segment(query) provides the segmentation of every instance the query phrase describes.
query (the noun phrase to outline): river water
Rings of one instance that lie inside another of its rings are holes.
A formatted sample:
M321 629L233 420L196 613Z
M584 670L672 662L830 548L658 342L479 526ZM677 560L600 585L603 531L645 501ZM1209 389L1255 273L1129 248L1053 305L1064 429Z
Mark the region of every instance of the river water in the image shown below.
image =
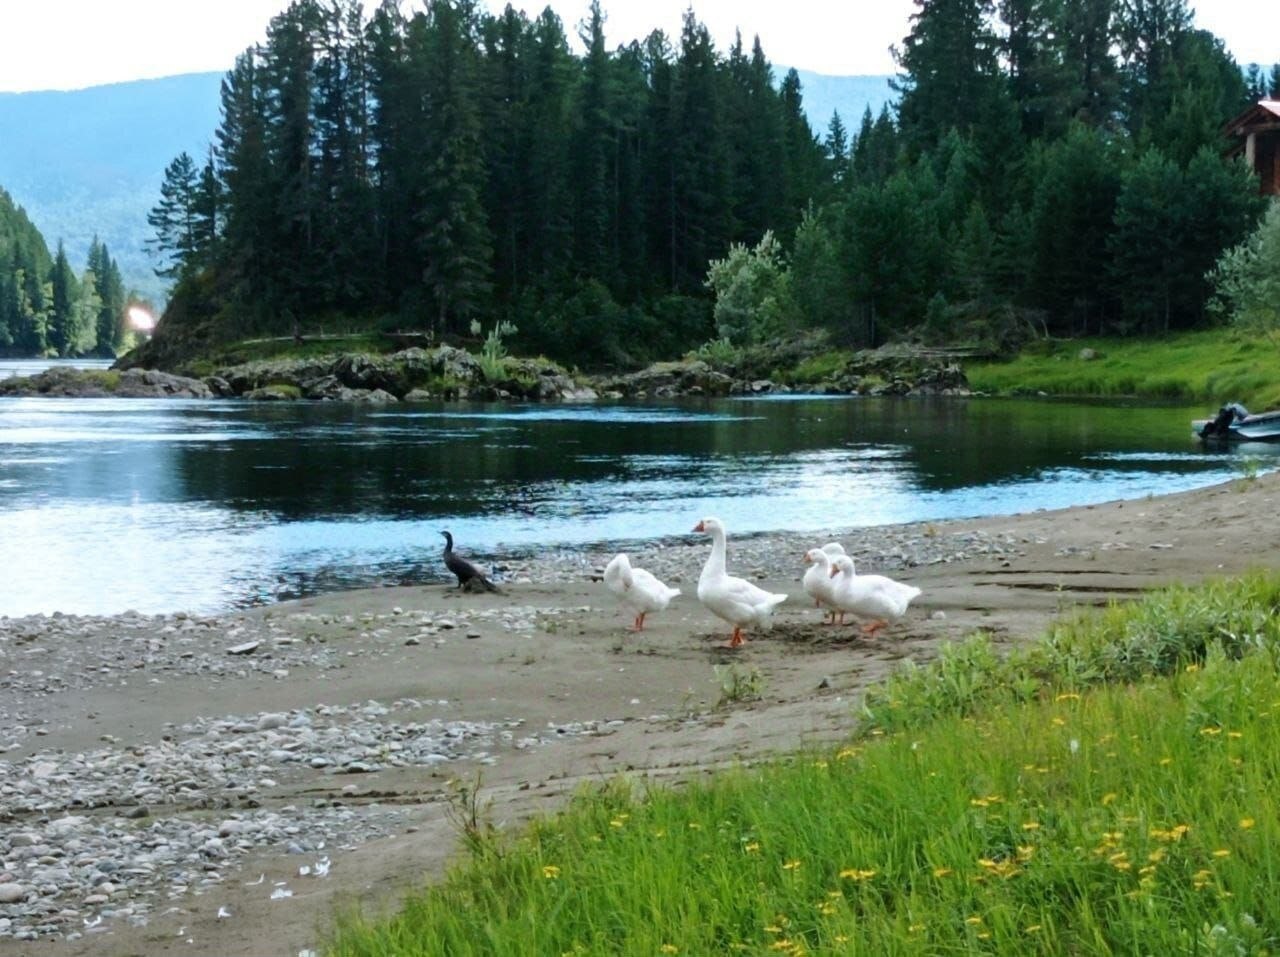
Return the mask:
M0 357L0 379L16 376L30 376L54 367L70 367L84 369L108 369L114 360L106 359L12 359Z
M490 558L601 541L683 536L703 515L718 514L732 532L822 529L1013 512L1157 494L1211 484L1278 460L1268 446L1225 452L1204 451L1190 436L1189 420L1205 409L1011 400L784 398L642 404L357 406L348 404L154 400L0 399L0 614L192 611L202 613L340 588L441 579L438 529L449 528L468 553Z

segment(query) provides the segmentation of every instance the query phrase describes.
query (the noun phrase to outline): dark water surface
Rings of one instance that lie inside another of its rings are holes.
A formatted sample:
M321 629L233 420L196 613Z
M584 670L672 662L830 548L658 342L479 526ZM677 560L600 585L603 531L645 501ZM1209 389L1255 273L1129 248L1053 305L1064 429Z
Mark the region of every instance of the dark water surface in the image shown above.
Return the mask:
M705 514L722 516L731 531L809 530L1022 511L1162 493L1210 484L1277 461L1279 451L1265 446L1205 452L1190 436L1189 419L1204 409L1002 400L851 399L813 397L623 405L422 405L384 408L322 403L265 404L223 401L0 399L0 613L212 610L349 587L441 578L438 530L447 527L470 553L488 557L595 541L683 535Z

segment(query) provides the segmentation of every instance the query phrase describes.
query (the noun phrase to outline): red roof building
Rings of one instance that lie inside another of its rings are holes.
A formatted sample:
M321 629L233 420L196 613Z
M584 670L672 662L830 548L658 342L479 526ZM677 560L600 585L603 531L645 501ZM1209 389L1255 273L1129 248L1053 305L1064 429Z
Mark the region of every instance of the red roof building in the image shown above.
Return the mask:
M1229 154L1234 156L1243 154L1247 163L1259 175L1262 194L1280 195L1280 100L1262 100L1245 111L1227 124L1225 131L1235 142Z

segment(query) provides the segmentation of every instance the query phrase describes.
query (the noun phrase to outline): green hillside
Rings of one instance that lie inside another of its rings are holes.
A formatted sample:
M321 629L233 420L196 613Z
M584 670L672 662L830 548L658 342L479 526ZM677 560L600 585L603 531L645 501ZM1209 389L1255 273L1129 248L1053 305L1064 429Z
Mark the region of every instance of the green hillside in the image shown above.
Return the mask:
M72 261L83 262L95 233L112 251L118 262L125 284L153 300L163 299L165 284L154 275L154 263L143 247L151 233L145 217L155 203L166 164L184 150L199 158L206 153L219 117L219 90L222 74L213 71L63 92L0 93L0 182L53 247L62 239Z

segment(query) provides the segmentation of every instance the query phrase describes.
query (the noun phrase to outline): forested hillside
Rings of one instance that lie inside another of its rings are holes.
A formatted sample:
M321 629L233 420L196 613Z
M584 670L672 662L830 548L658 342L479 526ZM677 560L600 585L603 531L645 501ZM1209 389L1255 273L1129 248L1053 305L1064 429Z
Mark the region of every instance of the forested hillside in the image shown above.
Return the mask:
M145 247L152 234L145 215L155 202L166 163L181 150L204 157L218 121L220 73L200 73L66 91L0 93L0 182L26 210L51 245L61 240L74 260L84 256L95 236L111 247L126 285L161 306L167 285L154 274L155 263Z
M87 270L77 277L61 243L51 258L46 242L22 208L16 206L7 192L0 188L0 355L31 356L45 355L78 356L87 354L114 355L125 342L124 316L125 293L118 268L105 246L95 239L90 243Z
M719 52L691 10L680 34L609 49L598 4L583 25L584 54L575 56L555 15L483 14L465 0L433 0L412 17L385 3L366 22L356 0L300 0L271 22L265 46L246 51L222 83L222 120L208 164L181 155L170 166L153 223L181 284L161 335L184 331L222 338L375 317L388 326L465 334L474 322L513 321L523 346L582 364L625 363L676 353L719 334L737 344L817 325L854 344L906 333L1006 341L1027 331L1153 333L1202 321L1212 263L1254 225L1262 206L1253 177L1237 162L1224 162L1220 125L1278 77L1246 76L1212 35L1196 29L1184 0L918 0L911 34L901 47L897 110L834 123L818 138L805 122L800 77L792 70L776 85L760 39Z

